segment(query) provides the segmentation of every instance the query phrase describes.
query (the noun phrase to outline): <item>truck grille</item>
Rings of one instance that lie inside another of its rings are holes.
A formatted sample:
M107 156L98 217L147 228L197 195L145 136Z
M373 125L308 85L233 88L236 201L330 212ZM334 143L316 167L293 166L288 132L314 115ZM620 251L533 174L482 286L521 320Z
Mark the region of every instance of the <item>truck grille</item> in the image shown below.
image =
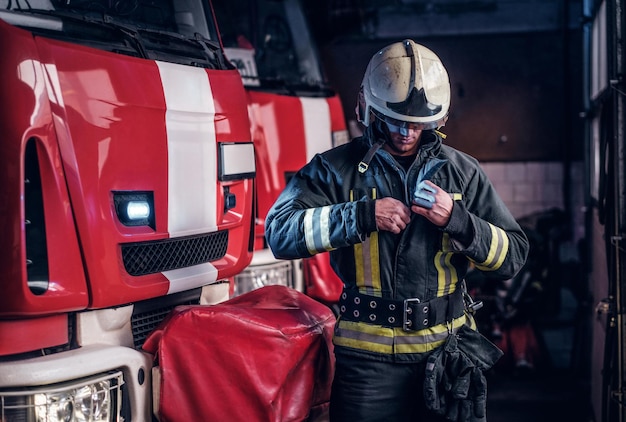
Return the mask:
M133 341L135 349L140 349L148 336L165 318L174 307L174 305L154 310L152 311L133 315L132 320L132 325Z
M140 349L148 336L166 317L176 306L185 305L196 305L200 303L201 288L196 289L138 302L135 305L131 321L132 327L133 340L135 349Z
M212 233L178 238L173 238L155 241L123 244L121 245L122 257L125 269L131 276L138 276L187 267L212 261L222 258L226 253L228 242L228 231L221 231Z

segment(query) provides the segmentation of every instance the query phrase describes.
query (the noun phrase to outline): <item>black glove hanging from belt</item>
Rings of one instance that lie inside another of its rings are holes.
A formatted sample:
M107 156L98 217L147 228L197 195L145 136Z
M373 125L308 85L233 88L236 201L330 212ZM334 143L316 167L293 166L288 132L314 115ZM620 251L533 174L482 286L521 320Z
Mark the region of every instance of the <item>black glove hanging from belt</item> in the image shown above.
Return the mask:
M465 325L463 325L456 334L450 333L443 346L434 351L427 359L424 384L424 396L426 407L439 415L445 416L447 420L457 422L486 422L486 381L483 371L487 370L493 366L504 353L481 334Z

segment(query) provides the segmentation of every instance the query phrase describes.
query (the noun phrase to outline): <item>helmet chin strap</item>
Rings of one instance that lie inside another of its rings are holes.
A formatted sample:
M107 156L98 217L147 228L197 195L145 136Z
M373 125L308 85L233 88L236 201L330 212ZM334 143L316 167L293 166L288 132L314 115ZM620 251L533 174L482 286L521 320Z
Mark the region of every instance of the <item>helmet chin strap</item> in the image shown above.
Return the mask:
M379 132L379 134L384 136L375 136L377 140L369 149L363 158L359 163L357 167L359 173L364 174L367 170L369 168L369 164L377 151L386 143L386 140L389 136L388 128L383 124L382 124L381 120L373 116L369 116L375 118L371 130L374 132Z
M372 159L375 154L384 144L385 140L379 137L377 141L372 145L358 165L358 171L362 174L366 172Z

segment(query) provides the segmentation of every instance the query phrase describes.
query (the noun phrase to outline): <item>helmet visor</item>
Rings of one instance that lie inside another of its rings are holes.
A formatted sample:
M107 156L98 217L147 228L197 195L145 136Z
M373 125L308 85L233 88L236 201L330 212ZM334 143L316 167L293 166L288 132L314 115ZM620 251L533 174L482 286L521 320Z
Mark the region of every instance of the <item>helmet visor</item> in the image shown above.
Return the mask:
M375 116L386 124L391 133L399 133L404 134L408 133L408 130L425 130L436 129L442 126L444 126L447 119L447 116L436 121L428 122L411 122L394 119L385 115L374 109L372 111Z
M394 120L392 119L383 120L391 133L399 133L403 135L407 135L409 130L420 131L424 130L426 125L422 123L403 122L395 120L393 124L388 120Z

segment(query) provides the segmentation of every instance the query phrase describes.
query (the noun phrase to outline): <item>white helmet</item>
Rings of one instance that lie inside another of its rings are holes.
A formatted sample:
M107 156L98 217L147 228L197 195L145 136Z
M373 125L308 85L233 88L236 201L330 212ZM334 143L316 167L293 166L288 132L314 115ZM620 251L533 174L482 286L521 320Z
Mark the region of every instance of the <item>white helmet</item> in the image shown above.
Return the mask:
M401 42L394 43L378 51L371 59L366 69L357 101L357 119L366 126L370 126L371 114L394 125L411 124L422 125L421 129L435 129L444 125L447 119L450 105L450 85L447 72L437 55L429 49L408 39Z

